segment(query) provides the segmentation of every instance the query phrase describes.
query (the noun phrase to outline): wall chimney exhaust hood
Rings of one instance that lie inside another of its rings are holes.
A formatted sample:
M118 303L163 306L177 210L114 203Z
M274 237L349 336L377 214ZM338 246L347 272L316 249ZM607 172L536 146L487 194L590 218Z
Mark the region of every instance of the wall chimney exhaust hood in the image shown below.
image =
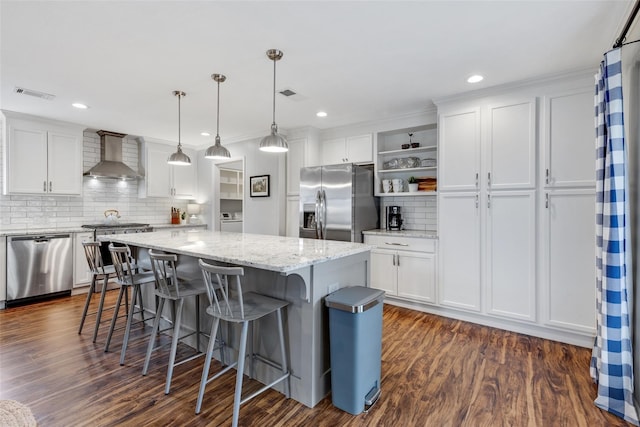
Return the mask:
M120 179L127 180L132 180L142 177L138 173L122 162L122 139L127 135L108 131L101 130L96 132L100 137L101 161L82 175L100 178Z

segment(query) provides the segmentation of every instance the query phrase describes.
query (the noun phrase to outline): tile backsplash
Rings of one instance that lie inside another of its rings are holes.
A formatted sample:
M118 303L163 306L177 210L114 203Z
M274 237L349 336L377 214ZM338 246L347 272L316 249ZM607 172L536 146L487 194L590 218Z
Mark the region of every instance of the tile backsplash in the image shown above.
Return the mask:
M78 197L62 196L16 195L6 196L0 194L0 228L4 230L68 227L74 227L89 223L101 223L104 219L104 211L108 209L117 209L120 213L122 222L139 222L157 224L170 223L170 210L172 206L186 210L187 200L176 200L169 198L138 198L138 181L126 181L107 179L97 179L83 177L83 195ZM100 161L100 138L95 132L85 131L83 137L83 169L85 172ZM134 170L138 170L139 149L138 142L132 137L125 137L123 141L123 161ZM0 186L2 186L3 172L0 176ZM2 163L2 153L0 149L0 166ZM1 141L0 148L6 142Z
M403 229L424 231L437 229L437 198L434 196L421 196L411 197L404 196L402 197L382 197L380 203L380 228L386 228L386 218L385 216L386 206L400 206L403 220Z

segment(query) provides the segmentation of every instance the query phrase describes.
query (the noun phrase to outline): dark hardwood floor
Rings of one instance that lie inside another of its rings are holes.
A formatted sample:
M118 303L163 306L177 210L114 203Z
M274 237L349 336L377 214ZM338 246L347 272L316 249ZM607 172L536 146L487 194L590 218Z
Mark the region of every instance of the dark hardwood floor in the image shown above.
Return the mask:
M241 408L240 425L249 426L626 426L625 422L594 407L595 389L589 376L590 350L573 346L444 318L387 305L384 311L381 399L369 413L353 416L333 407L329 395L312 410L274 391L268 391ZM31 408L40 426L166 426L208 426L231 425L235 370L207 388L201 415L193 414L202 367L201 357L175 369L171 393L164 395L167 349L155 353L148 376L141 375L147 340L143 339L130 345L124 367L118 364L122 331L114 336L111 353L102 352L108 325L103 325L96 344L91 342L93 318L89 318L82 335L76 333L85 296L80 295L0 311L0 399L13 399L26 404ZM109 291L109 305L115 300L115 291ZM250 388L257 389L257 382L246 381Z

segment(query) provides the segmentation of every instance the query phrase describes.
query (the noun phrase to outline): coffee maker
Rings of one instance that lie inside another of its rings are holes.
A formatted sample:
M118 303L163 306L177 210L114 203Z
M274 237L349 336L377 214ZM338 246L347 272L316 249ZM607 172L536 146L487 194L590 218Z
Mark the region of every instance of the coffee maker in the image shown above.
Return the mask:
M386 230L400 230L402 225L401 206L386 206Z

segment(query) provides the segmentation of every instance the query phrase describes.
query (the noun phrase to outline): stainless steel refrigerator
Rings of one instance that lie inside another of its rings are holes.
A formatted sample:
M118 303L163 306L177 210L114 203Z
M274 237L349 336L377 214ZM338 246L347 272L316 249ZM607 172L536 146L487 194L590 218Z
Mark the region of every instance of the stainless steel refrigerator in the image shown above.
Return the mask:
M379 207L378 198L374 196L374 187L373 166L360 166L352 164L339 164L333 165L302 168L300 172L300 213L299 236L305 238L310 238L359 242L363 241L362 231L379 227Z

